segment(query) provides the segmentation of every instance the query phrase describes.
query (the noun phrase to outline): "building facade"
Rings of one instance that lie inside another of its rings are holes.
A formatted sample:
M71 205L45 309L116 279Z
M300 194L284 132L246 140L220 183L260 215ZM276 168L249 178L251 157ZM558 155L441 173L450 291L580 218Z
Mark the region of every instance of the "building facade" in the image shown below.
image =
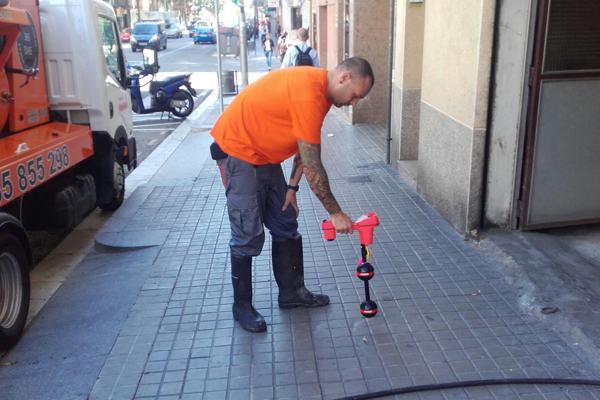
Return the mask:
M466 0L462 2L451 0L313 0L311 6L313 40L325 67L332 67L346 57L363 56L373 64L377 82L371 94L354 110L347 111L351 123L383 123L388 125L391 139L389 147L390 161L415 187L418 192L461 232L474 233L482 227L496 226L508 229L536 229L600 221L600 111L600 23L600 2L593 0Z
M460 231L469 232L484 226L497 226L509 229L534 229L594 222L600 220L600 158L596 155L600 147L600 119L598 115L600 72L600 30L595 22L600 15L600 4L594 1L572 2L565 0L514 1L473 0L457 3L450 0L420 2L397 1L395 60L395 81L393 87L393 163L401 166L404 161L415 163L417 191Z

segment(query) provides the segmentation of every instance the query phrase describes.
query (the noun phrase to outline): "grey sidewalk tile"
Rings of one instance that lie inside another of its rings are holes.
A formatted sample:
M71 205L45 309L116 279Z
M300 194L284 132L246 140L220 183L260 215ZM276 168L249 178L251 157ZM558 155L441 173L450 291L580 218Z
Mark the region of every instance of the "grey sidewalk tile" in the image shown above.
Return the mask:
M136 397L141 397L156 396L158 393L160 386L160 384L143 384L138 386L136 393Z

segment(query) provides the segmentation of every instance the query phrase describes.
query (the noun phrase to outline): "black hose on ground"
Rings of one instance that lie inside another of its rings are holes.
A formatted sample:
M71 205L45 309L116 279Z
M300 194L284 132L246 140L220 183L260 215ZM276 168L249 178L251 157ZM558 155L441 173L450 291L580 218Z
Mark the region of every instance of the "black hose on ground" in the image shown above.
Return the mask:
M357 400L372 399L387 396L389 396L419 392L480 386L503 385L577 385L600 386L600 380L595 380L568 378L508 378L506 379L488 379L450 382L424 385L410 386L357 395L349 396L336 399L337 400Z

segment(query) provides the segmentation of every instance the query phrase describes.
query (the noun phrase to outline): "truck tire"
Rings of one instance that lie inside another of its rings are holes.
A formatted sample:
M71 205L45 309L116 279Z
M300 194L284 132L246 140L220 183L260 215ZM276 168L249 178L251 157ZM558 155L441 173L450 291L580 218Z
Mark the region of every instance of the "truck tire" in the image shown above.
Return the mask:
M113 167L113 186L111 190L111 201L107 203L98 205L102 210L107 211L113 211L119 208L124 201L125 187L125 176L124 169L122 164L115 160Z
M29 307L30 295L29 263L23 246L16 236L9 232L0 232L0 350L7 350L18 340L25 325Z
M171 101L170 108L171 106L171 112L176 116L180 118L184 118L191 114L194 108L194 102L193 98L190 93L184 90L177 90L173 95ZM177 105L174 105L174 102L177 102Z

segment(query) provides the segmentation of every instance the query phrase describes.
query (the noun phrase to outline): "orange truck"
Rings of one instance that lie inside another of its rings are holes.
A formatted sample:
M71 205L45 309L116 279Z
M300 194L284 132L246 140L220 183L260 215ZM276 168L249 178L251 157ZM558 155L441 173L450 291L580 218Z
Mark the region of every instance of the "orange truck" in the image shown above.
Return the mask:
M124 165L131 169L136 166L136 147L132 132L131 102L127 87L127 76L115 13L111 6L100 0L0 0L0 350L9 348L18 340L24 327L29 307L30 285L29 275L32 262L30 246L26 229L44 227L72 228L97 206L105 210L115 210L123 203L125 187Z

